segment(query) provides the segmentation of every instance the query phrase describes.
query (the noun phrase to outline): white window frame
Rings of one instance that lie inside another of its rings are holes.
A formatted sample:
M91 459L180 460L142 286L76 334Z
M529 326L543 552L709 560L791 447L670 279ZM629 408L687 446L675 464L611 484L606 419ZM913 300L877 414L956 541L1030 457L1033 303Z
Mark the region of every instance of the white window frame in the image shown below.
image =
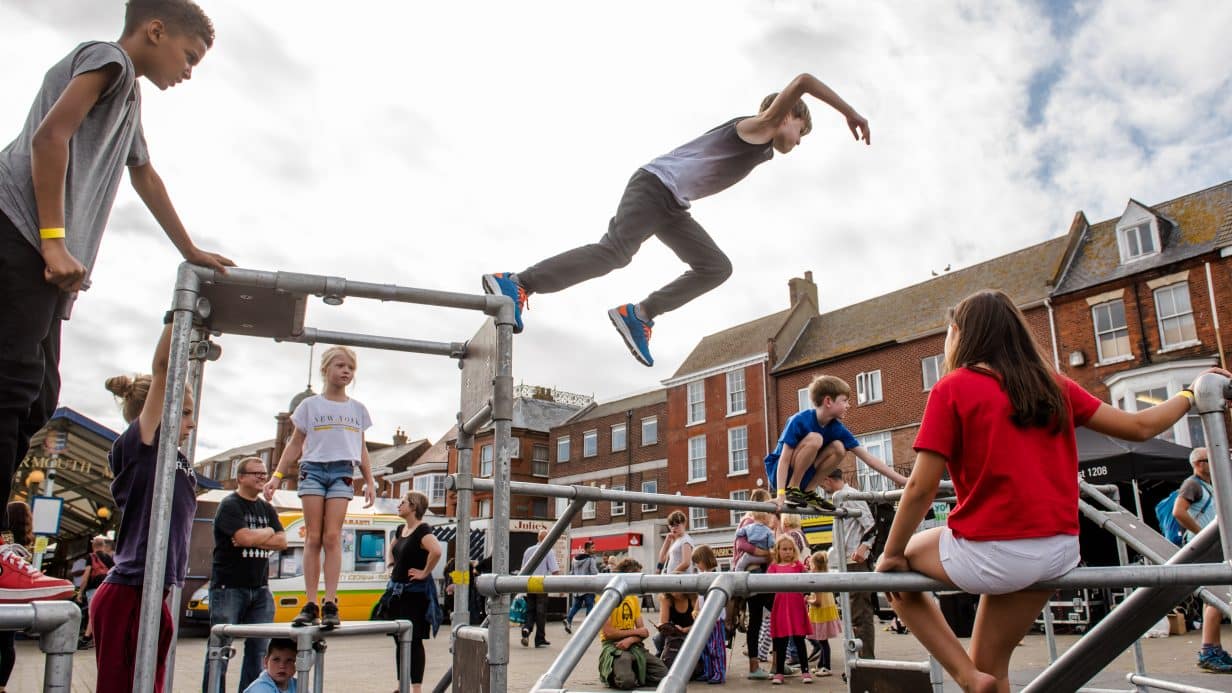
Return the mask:
M867 452L884 461L889 467L893 468L893 442L891 432L883 431L857 436L857 439ZM874 470L856 457L857 482L861 491L887 491L896 489L893 481Z
M1168 397L1173 397L1182 389L1188 386L1202 371L1217 364L1216 359L1207 357L1167 362L1123 372L1109 377L1106 382L1109 389L1109 399L1122 409L1131 412L1136 411L1139 405L1135 394L1161 388L1165 389ZM1169 439L1184 447L1194 447L1200 442L1192 435L1201 425L1193 417L1192 409L1191 414L1181 419L1169 429Z
M741 368L726 372L727 412L728 416L747 413L747 401L746 382L744 369Z
M583 458L597 457L598 453L597 429L591 429L583 433Z
M1157 223L1155 219L1144 219L1131 225L1124 226L1117 229L1117 237L1121 260L1123 264L1139 260L1156 255L1161 251L1161 246ZM1144 237L1152 244L1153 248L1149 251L1142 251ZM1138 247L1134 253L1134 245Z
M610 502L611 506L611 516L624 516L626 513L626 504L623 500L621 501L614 500ZM625 487L622 483L621 485L612 485L609 490L625 492Z
M478 502L478 511L477 516L481 518L488 518L492 516L492 499L480 499Z
M1133 347L1129 337L1128 328L1128 318L1123 298L1102 302L1091 306L1091 316L1097 352L1098 364L1113 363L1133 358ZM1124 340L1129 352L1122 354L1113 354L1105 355L1103 345L1103 339L1105 335L1111 336L1114 344L1120 340L1119 332L1124 332ZM1110 329L1100 332L1096 312L1102 309L1106 311ZM1113 324L1113 315L1112 308L1118 302L1121 306L1121 311L1124 321L1120 327Z
M749 501L750 491L746 489L729 492L729 499L733 501ZM738 525L746 511L733 509L729 511L730 513L729 524L734 527Z
M797 389L797 401L798 411L803 411L814 408L809 397L809 388L807 387Z
M627 450L628 444L627 425L624 423L610 425L610 447L612 453ZM619 430L620 446L617 448L617 440Z
M706 470L707 453L706 446L706 438L704 434L695 436L689 438L687 443L688 465L688 478L687 483L696 483L705 481L707 477Z
M705 389L703 380L696 380L687 384L686 389L686 425L693 425L705 422Z
M568 462L571 454L571 435L566 434L558 437L556 447L557 463L561 463ZM563 448L563 456L562 453L562 446Z
M641 436L640 445L645 446L658 443L658 416L645 417L641 421ZM652 435L647 436L648 424Z
M728 476L747 475L749 471L748 436L748 426L739 426L730 428L727 432L728 442ZM743 436L743 446L738 448L737 441L738 436Z
M1180 348L1200 344L1197 333L1188 281L1183 281L1156 288L1153 295L1156 310L1157 326L1160 338L1161 351ZM1178 304L1178 296L1182 296L1186 305L1186 310L1173 312L1165 316L1161 306L1160 295L1170 295L1174 306ZM1180 340L1169 342L1164 324L1169 321L1175 321L1180 332ZM1186 326L1193 336L1185 335Z
M494 444L487 444L480 447L480 459L479 472L478 476L483 477L492 477L494 470Z
M883 401L883 392L882 373L880 369L856 374L857 403L861 405L875 403Z
M420 475L414 478L413 489L422 493L429 498L429 507L437 507L444 506L446 499L445 474L441 474L434 473Z
M649 480L644 480L641 485L642 493L656 494L658 493L657 484L657 479L653 479ZM653 512L657 511L657 504L649 503L641 503L641 511L644 513Z
M533 476L545 478L549 476L550 471L550 450L547 445L539 444L532 444L532 457L531 464ZM542 458L537 454L542 450Z
M921 359L921 366L923 389L925 392L930 391L940 378L944 367L944 354L939 354Z
M587 501L583 506L581 514L583 520L593 520L596 516L596 503L593 501Z
M561 518L567 510L569 503L569 499L565 498L555 498L555 511L554 518Z
M708 517L708 508L690 507L689 512L689 528L691 531L704 530L709 528Z

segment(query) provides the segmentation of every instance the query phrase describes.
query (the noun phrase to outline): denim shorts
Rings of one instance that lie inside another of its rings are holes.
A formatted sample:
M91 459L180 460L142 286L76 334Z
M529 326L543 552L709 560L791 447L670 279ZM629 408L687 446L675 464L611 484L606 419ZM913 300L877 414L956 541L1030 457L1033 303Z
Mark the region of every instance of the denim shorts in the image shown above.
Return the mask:
M349 461L315 462L300 462L300 469L298 481L298 496L322 496L328 499L337 498L350 499L354 497L353 475L354 463Z

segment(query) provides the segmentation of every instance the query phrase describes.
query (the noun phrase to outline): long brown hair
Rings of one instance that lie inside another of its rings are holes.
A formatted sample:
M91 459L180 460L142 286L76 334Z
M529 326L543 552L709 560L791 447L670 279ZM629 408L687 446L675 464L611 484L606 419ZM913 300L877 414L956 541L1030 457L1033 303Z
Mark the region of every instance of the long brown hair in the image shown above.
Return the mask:
M32 514L29 506L21 501L12 501L7 504L6 510L8 525L13 535L15 542L27 547L32 546L35 540L32 524Z
M964 367L982 371L976 364L985 364L998 376L1014 410L1011 420L1018 427L1046 427L1056 434L1068 416L1067 405L1054 371L1031 333L1023 314L1005 293L997 290L984 290L969 296L952 309L949 320L959 330L952 354L947 354L946 371Z

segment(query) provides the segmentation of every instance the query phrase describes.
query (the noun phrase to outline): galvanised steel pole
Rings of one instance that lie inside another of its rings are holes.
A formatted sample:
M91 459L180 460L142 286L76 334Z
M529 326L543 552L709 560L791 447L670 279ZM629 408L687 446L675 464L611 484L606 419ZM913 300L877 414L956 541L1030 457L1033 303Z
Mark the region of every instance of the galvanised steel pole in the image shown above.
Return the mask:
M1195 396L1194 405L1201 417L1207 446L1217 513L1217 521L1221 531L1221 543L1224 560L1232 564L1232 455L1230 455L1228 435L1225 423L1228 399L1232 399L1232 381L1223 376L1212 373L1207 373L1198 378L1193 385Z
M493 399L493 425L496 449L494 476L492 537L494 574L508 574L510 565L509 547L511 434L513 411L513 388L512 357L514 314L513 302L507 298L502 301L496 320L497 330L497 363ZM507 680L509 656L509 595L500 595L490 601L489 615L490 629L489 645L490 693L507 693Z
M471 549L470 532L471 521L470 512L473 497L472 486L472 455L474 444L473 431L466 430L465 422L460 422L456 445L458 456L458 472L456 476L456 544L455 569L453 577L454 591L454 608L451 631L451 650L454 654L454 666L458 666L456 643L458 629L469 624L469 590L474 588L470 584L470 553ZM451 677L452 667L444 676ZM444 690L439 684L436 690ZM455 685L456 693L461 693Z
M631 584L630 574L618 574L610 577L604 577L605 584L598 590L601 594L595 608L589 613L573 636L565 645L558 656L532 687L531 692L562 689L565 681L575 668L589 646L596 641L604 624L615 609L619 607L625 597L631 593L628 588Z
M159 449L155 473L140 614L133 689L137 693L154 693L158 645L165 583L167 552L176 467L179 448L178 441L182 408L184 401L192 319L198 295L199 278L190 264L182 263L179 268L172 309L174 313L165 393L159 436Z

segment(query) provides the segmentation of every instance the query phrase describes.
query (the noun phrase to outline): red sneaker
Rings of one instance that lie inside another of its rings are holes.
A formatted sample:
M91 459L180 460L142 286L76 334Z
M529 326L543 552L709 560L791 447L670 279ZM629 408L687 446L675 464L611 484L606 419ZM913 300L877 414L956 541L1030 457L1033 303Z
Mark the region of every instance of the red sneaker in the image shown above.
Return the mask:
M34 601L72 598L76 590L70 581L45 576L28 562L29 553L17 543L0 546L0 603L26 603Z

